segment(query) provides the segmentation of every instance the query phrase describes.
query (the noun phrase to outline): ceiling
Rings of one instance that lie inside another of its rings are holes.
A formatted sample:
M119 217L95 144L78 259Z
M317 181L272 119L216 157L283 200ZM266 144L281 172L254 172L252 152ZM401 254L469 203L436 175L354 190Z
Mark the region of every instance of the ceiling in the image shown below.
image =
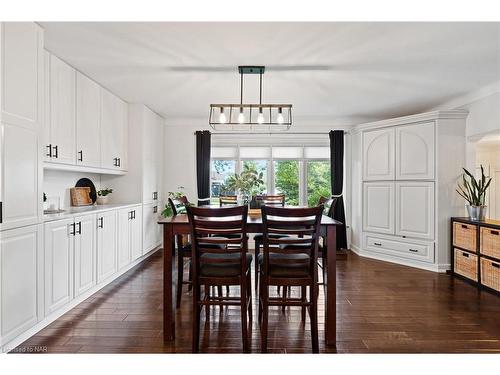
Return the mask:
M500 80L500 23L209 23L72 23L49 22L40 24L45 30L46 48L129 102L142 102L167 118L207 118L210 103L224 102L239 103L239 86L238 65L265 65L269 67L264 75L264 102L294 104L294 117L305 121L323 118L331 123L340 119L353 123L363 118L373 120L421 112ZM258 83L257 76L246 76L244 102L258 102Z

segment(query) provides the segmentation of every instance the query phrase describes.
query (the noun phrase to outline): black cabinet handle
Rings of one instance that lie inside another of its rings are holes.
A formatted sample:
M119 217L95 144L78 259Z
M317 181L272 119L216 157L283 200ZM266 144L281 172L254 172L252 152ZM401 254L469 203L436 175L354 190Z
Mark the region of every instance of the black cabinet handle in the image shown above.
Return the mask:
M156 206L154 206L153 209L153 213L157 213L157 211L158 207Z
M98 218L98 228L103 228L103 217L99 217L101 218Z
M45 147L48 148L48 154L47 152L46 156L51 157L52 157L52 144L50 144Z
M117 158L114 158L113 161L113 166L117 166Z
M77 153L79 154L78 161L83 161L83 151L81 150Z
M82 233L81 230L81 222L82 221L78 222L78 232L76 233L80 234Z
M409 251L412 252L416 253L419 251L416 249L411 249L410 247Z
M134 219L136 219L136 212L134 209L132 212L133 217L132 215L133 220Z
M374 243L374 245L378 246L382 246L382 244L380 243Z
M0 201L0 225L3 221L3 202Z
M73 223L69 225L72 229L72 232L71 230L70 228L70 232L69 234L74 236L75 235L76 225L77 224Z
M116 159L118 160L118 165L120 168L121 164L121 158Z
M58 158L58 147L56 144L54 147L53 145L54 151L53 157L55 158Z
M464 229L468 229L468 226L467 225L463 225L462 223L461 227Z

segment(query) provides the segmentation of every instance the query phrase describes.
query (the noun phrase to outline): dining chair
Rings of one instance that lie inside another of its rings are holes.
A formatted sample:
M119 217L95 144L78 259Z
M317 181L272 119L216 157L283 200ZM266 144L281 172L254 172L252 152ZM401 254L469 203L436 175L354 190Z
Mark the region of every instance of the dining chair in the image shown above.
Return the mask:
M260 202L261 207L264 205L276 207L284 207L285 203L286 195L257 195L256 200ZM258 234L254 235L255 250L255 254L256 260L259 255L263 240L263 233ZM257 290L258 286L259 268L259 263L255 262L254 266L255 276L255 289ZM272 234L272 238L278 238L285 237L284 235L276 234Z
M263 252L259 256L258 260L260 264L259 321L261 325L261 349L263 353L267 352L268 322L269 306L300 306L302 310L302 320L305 320L306 310L308 310L311 324L312 352L319 352L318 333L317 300L318 296L317 273L317 258L319 233L323 206L308 208L281 208L265 206L262 208L263 230ZM296 286L301 288L301 297L297 298L290 295L286 298L269 296L269 286L282 286L284 291L288 286ZM271 234L285 234L289 237L273 238ZM309 289L309 301L307 297L307 289Z
M178 234L175 239L177 244L177 279L176 302L176 308L180 308L183 285L188 285L188 290L192 290L192 263L189 264L189 273L188 280L184 280L184 272L185 259L191 259L192 255L192 245L189 238L189 235L182 234ZM187 213L186 208L190 203L185 195L177 198L168 198L168 202L172 210L174 216ZM219 245L206 245L218 248L222 248L225 246ZM217 293L221 294L220 288Z
M237 196L235 195L221 195L219 198L220 207L222 207L225 205L237 205Z
M247 222L248 206L239 206L224 208L197 208L188 206L187 210L191 229L193 248L192 258L193 306L192 351L199 352L200 318L202 308L208 309L212 305L240 306L243 349L244 353L249 351L248 320L252 321L252 303L251 270L252 255L248 253ZM219 287L224 286L239 286L240 296L224 296L220 294L216 297L207 292L210 288L215 286ZM237 239L223 236L228 234L238 235ZM208 245L223 245L223 249L206 246ZM205 294L201 295L201 286L204 286Z

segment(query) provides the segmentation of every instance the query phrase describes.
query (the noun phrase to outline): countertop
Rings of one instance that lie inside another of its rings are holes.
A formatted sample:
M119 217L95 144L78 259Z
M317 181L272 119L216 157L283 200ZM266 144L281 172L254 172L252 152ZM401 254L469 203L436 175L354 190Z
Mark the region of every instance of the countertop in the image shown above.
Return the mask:
M139 206L142 204L140 203L124 203L120 204L95 205L91 206L75 207L71 207L65 208L65 212L50 214L43 214L43 221L47 222L69 218L82 215L90 214L117 209Z

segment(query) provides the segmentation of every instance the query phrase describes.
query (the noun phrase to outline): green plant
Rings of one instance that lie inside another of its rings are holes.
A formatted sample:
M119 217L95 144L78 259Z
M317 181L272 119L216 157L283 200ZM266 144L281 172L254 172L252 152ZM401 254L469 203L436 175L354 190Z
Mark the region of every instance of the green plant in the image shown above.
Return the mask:
M481 206L485 204L486 192L491 182L491 177L485 176L483 167L481 164L481 176L478 181L467 169L463 168L464 172L462 175L462 185L458 184L457 193L461 196L472 206Z
M182 186L178 186L180 187L176 188L180 190L173 192L168 192L168 197L172 199L178 199L185 195L184 190L183 192L184 187ZM160 214L164 217L169 217L173 216L173 209L169 203L167 202L165 205L164 210ZM184 205L186 206L190 206L193 204L189 202L188 202Z
M102 189L97 192L98 196L104 197L112 193L113 191L113 189L105 188L106 189Z
M260 192L259 188L264 184L263 177L263 172L258 173L253 167L248 165L244 165L244 169L240 174L236 173L233 175L228 177L225 182L222 189L223 191L227 191L231 190L240 192L240 194L247 195L255 194Z

